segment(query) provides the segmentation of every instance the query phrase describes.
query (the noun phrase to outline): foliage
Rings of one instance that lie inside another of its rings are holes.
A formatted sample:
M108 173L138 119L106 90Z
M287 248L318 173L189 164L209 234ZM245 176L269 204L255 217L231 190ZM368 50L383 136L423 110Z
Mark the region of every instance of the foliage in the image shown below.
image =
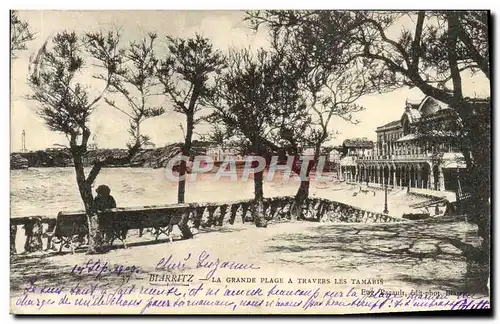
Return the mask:
M18 12L14 10L10 10L10 48L11 58L16 58L16 52L24 50L27 50L27 43L35 39L35 34L31 31L28 22L20 20L18 16Z
M362 64L363 70L367 71L367 79L373 87L377 85L383 90L404 86L417 87L424 93L448 105L456 111L461 123L463 136L462 146L469 170L476 167L486 169L481 165L486 159L481 155L488 154L490 145L487 139L490 134L484 132L485 128L479 127L471 100L463 96L461 72L468 71L474 74L480 71L489 79L488 15L487 11L457 11L435 12L415 11L401 12L365 11L257 11L249 13L249 19L255 29L264 24L275 30L307 36L313 49L317 47L324 49L323 60L328 62L332 56L338 62L350 63L355 62ZM478 148L475 144L476 138L484 138L484 147Z
M124 53L125 62L120 71L111 83L111 92L121 94L126 100L128 106L127 109L121 107L113 100L109 98L104 98L106 103L126 115L129 119L129 133L132 139L127 145L131 155L145 145L151 145L152 143L149 136L141 134L140 127L142 122L148 119L162 115L166 110L162 107L152 106L148 104L148 99L159 94L156 89L160 84L155 74L158 66L158 60L155 55L154 50L155 41L158 35L150 33L139 43L132 41Z
M368 70L374 71L369 78L383 86L406 85L419 87L424 93L446 103L450 102L453 96L446 87L446 82L453 78L454 70L470 70L474 73L481 71L489 78L488 15L487 11L458 11L436 12L414 11L404 12L362 11L258 11L248 13L255 29L264 24L276 29L292 30L296 33L300 32L309 37L311 43L318 44L325 49L325 57L334 56L337 61L346 63L361 58L363 64L376 64ZM403 23L414 26L412 30L405 26L399 33L399 37L391 37ZM456 93L460 89L453 89Z
M284 57L277 53L261 49L254 55L247 49L242 50L231 50L228 59L228 69L216 80L215 95L209 103L214 110L209 119L213 124L218 124L213 133L218 140L238 139L243 146L243 150L250 154L265 155L274 152L280 148L293 152L303 145L295 135L306 130L304 120L308 118L299 100L296 78L293 77L294 62L285 62Z
M115 52L120 36L111 32L106 35L99 33L89 33L82 37L77 36L75 32L60 32L52 40L54 45L52 50L47 50L47 43L42 47L34 64L33 71L28 80L33 93L29 98L37 101L41 106L38 113L51 130L61 132L70 137L71 149L85 149L90 132L87 125L89 117L93 110L115 78L123 59L120 53ZM87 86L77 81L77 75L83 72L85 62L84 54L89 54L95 61L95 65L105 70L105 74L94 74L94 78L105 80L105 85L99 95L91 98ZM76 142L78 138L82 139L79 147Z
M86 210L89 233L89 246L88 253L100 252L103 246L102 235L96 214L91 186L105 161L98 161L87 176L84 171L83 156L87 151L87 146L91 132L88 125L89 118L92 112L121 71L121 65L123 61L123 51L118 49L119 39L119 34L111 32L105 33L88 33L81 37L74 32L64 31L56 35L52 40L53 45L50 49L47 42L42 46L30 69L32 72L28 80L32 93L29 97L40 105L38 113L50 129L64 134L68 137L76 175L76 179L80 194ZM105 73L97 73L92 76L105 82L99 94L92 97L89 87L79 82L77 76L83 74L85 65L90 63Z
M265 18L267 12L263 15L259 12L248 12L246 19L257 30L263 23L270 32L272 47L297 65L294 81L297 83L297 93L302 106L308 114L303 124L305 128L300 132L295 133L301 138L303 145L302 150L312 147L314 151L313 161L307 166L306 177L301 183L296 195L296 205L299 206L309 196L309 184L308 177L310 172L318 162L323 146L336 132L332 132L332 119L339 118L351 123L356 123L355 114L365 109L356 103L360 97L371 92L380 90L379 84L374 82L373 72L376 69L361 69L369 64L362 65L358 60L344 62L343 57L349 49L350 39L343 37L344 30L331 30L327 38L322 39L311 36L320 31L315 25L301 26L301 28L283 28L282 24L287 18L293 21L300 12L292 11L272 11L269 15L277 14L277 23ZM325 13L319 12L315 20L319 24L327 23L329 19L346 19L344 12L331 18Z
M337 61L347 63L360 62L367 71L368 79L382 89L405 86L416 87L424 93L446 104L455 111L461 124L462 143L461 149L465 159L470 182L475 184L471 202L474 212L471 218L478 225L479 233L483 240L481 247L482 259L485 264L489 259L489 228L490 166L491 137L490 124L490 103L486 103L478 112L472 100L464 97L462 75L467 71L472 74L481 72L485 77L490 78L489 53L489 15L487 11L406 11L402 12L366 11L259 11L250 13L250 19L256 29L263 24L278 30L286 30L290 32L308 33L311 43L325 48L325 60L333 56Z
M209 85L209 81L213 74L219 73L224 66L224 58L222 54L219 50L214 50L212 45L209 39L196 34L194 38L175 38L167 35L168 53L160 62L157 74L164 88L164 92L172 102L175 111L187 115L193 115L201 110L200 100L211 95L212 91Z
M172 103L175 111L186 116L186 125L181 127L185 134L185 139L181 154L188 157L191 150L193 133L196 125L202 120L204 116L198 116L202 109L202 101L210 99L213 95L214 90L211 86L214 75L219 74L225 65L224 57L219 50L215 50L209 39L197 34L192 38L175 38L167 35L168 54L158 63L157 75L163 87L163 92ZM186 162L181 160L179 171L178 203L184 203L185 182L182 178L186 171Z

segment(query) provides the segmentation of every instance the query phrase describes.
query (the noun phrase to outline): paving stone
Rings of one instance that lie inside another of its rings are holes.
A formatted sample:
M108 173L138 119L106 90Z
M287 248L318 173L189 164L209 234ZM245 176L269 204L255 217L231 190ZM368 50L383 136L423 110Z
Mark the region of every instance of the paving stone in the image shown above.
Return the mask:
M439 246L443 253L457 255L462 255L463 253L461 250L454 246L450 244L446 243L441 243Z
M432 253L437 251L437 247L438 241L436 240L420 240L422 241L418 241L410 248L409 252L416 253Z

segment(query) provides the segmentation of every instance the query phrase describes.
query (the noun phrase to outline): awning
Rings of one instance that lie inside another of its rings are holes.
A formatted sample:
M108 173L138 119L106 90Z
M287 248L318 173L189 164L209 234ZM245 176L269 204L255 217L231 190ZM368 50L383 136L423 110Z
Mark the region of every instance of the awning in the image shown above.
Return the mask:
M464 162L456 161L454 162L447 163L442 167L445 169L453 169L462 168L466 168L466 164Z
M396 142L402 142L412 140L417 138L418 137L414 134L408 134L404 136L397 140Z
M356 166L356 164L353 158L354 157L349 156L348 157L344 157L344 158L340 160L340 165L343 166Z
M444 153L442 157L443 168L449 169L452 168L454 169L459 168L466 168L466 164L463 155L460 153Z

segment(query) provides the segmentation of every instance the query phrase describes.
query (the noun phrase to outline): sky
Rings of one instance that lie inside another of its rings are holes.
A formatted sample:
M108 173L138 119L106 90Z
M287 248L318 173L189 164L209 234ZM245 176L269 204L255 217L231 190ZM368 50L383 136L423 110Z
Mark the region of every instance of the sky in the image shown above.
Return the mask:
M25 98L31 92L26 82L30 56L38 50L45 40L63 30L73 30L79 33L120 28L124 42L140 40L147 32L155 31L161 41L166 34L179 37L189 37L198 33L211 39L215 47L225 52L230 46L239 48L248 47L254 50L268 44L265 30L254 33L243 21L244 11L167 11L19 11L19 18L28 22L36 35L36 39L28 43L28 50L19 52L17 58L12 61L11 69L11 151L21 150L22 130L26 131L26 146L28 150L44 149L58 144L67 145L67 140L64 135L49 130L37 115L37 103ZM353 116L360 121L355 126L341 119L332 120L329 131L340 133L327 144L338 145L346 138L363 137L375 140L377 127L401 117L407 99L414 101L425 98L418 89L403 88L389 93L367 95L360 98L357 103L366 109ZM96 108L91 117L90 126L93 135L90 141L102 148L124 148L129 138L127 117L102 101ZM183 132L179 124L185 124L184 116L173 111L164 97L160 96L151 101L156 105L163 105L167 111L164 115L147 120L141 125L141 131L150 136L153 142L158 146L183 140ZM466 81L464 90L466 96L483 96L489 94L489 85L487 79L479 76ZM83 80L94 89L101 89L103 85L91 78ZM201 125L195 129L195 138L201 133L208 131L208 127ZM114 96L108 96L120 103L121 98ZM161 43L158 52L162 53Z

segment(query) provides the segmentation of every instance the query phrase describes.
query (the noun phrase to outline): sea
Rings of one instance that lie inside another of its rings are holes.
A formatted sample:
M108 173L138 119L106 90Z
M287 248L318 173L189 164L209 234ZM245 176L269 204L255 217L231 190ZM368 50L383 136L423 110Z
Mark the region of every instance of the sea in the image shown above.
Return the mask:
M31 168L24 170L10 170L10 208L11 217L39 216L55 217L59 211L83 210L83 204L78 191L74 167L64 168ZM165 169L139 168L103 168L93 185L94 189L101 184L105 184L111 188L111 195L115 198L118 207L129 207L177 203L177 181L168 178ZM254 184L251 178L245 181L238 175L216 178L216 174L197 174L195 179L191 179L189 174L186 184L185 202L217 202L252 198L254 194ZM282 195L295 195L300 183L297 177L286 180L276 176L273 180L264 182L264 197L270 197ZM86 174L90 171L88 167Z

